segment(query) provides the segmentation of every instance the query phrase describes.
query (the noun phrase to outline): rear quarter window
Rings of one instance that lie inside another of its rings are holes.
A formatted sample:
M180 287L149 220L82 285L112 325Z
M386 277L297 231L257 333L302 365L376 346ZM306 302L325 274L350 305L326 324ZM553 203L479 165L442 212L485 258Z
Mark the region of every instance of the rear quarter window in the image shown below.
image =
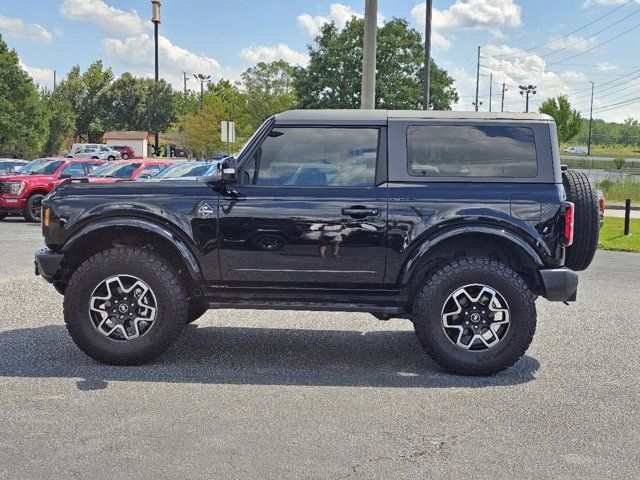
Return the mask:
M442 125L430 126L408 126L407 131L407 166L409 175L417 177L471 177L536 178L538 171L536 148L533 130L529 127L509 126L468 125L446 126Z

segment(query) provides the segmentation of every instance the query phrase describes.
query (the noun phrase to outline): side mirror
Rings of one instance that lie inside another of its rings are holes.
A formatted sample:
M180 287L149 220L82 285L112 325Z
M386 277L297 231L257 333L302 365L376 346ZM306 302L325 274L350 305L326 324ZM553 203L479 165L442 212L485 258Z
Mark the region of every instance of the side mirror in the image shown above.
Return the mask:
M209 184L227 185L236 183L237 179L236 168L237 170L237 160L233 156L227 157L221 160L216 171L202 179Z
M59 180L72 178L72 176L71 174L67 174L63 173L58 176Z

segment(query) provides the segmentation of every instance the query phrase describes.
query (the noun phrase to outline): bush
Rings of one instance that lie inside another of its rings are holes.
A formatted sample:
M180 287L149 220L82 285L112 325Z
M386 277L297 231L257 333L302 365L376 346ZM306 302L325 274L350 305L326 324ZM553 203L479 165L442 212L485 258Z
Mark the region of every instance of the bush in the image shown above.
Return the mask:
M618 157L613 160L614 166L615 164L616 169L620 170L621 169L625 166L626 162L626 159L621 157Z

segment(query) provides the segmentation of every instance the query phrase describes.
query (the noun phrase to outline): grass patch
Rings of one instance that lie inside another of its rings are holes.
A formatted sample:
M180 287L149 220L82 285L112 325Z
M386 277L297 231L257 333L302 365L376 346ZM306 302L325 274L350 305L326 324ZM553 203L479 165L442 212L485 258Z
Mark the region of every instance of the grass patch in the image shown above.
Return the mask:
M628 197L633 203L640 202L640 178L635 178L631 176L620 180L614 180L606 179L596 184L596 188L602 190L607 201L612 202L624 202Z
M614 162L607 160L587 159L583 157L576 156L573 158L562 158L561 163L571 168L586 169L592 169L615 170L623 172L627 169L640 169L640 161L635 160L626 160L623 169L617 170Z
M606 250L619 251L640 253L640 219L631 219L629 236L624 236L624 218L606 217L604 225L600 232L599 241L601 245L600 248Z

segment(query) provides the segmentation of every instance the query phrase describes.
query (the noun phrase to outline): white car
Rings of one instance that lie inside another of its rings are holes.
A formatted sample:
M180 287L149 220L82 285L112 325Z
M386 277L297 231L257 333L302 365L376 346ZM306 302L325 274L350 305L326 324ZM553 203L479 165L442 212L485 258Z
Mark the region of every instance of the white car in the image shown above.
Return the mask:
M585 154L589 153L587 147L579 146L573 146L564 150L565 153Z
M121 153L105 144L73 144L67 157L68 158L88 158L112 161L121 158Z

